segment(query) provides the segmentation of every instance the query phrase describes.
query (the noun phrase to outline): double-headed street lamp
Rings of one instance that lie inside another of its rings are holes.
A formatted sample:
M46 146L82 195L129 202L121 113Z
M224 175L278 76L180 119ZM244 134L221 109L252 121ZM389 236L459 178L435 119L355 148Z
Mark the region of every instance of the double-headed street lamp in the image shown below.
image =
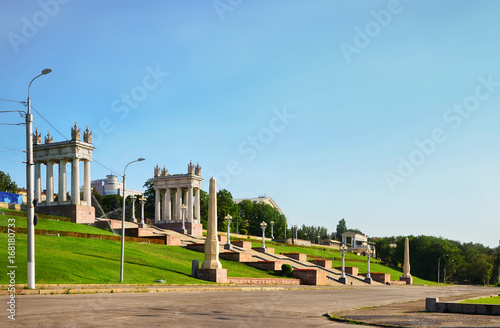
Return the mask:
M141 196L139 199L141 206L141 222L139 222L143 225L145 224L144 217L144 206L146 202L146 198L143 197L145 196Z
M343 242L340 248L342 256L342 272L340 280L341 283L346 284L347 284L347 280L345 276L345 254L347 250L347 248Z
M50 68L46 68L37 76L31 80L28 87L27 110L25 119L26 123L26 147L27 159L26 164L27 208L27 284L29 289L35 289L35 258L34 221L34 193L33 154L33 136L32 129L33 119L31 111L30 87L34 80L43 75L47 75L52 71Z
M229 250L231 249L230 236L230 225L232 221L232 216L228 214L225 217L227 225L227 241L224 247L224 248Z
M185 218L187 207L184 203L181 207L182 213L182 233L184 234L188 233L186 232L185 223Z
M123 204L122 225L121 246L121 256L120 277L120 282L123 282L124 260L124 254L125 232L125 207L126 193L125 195L126 189L126 170L129 165L136 162L144 161L146 159L142 158L137 158L139 159L130 162L126 165L124 169L123 180Z
M132 222L136 222L135 213L135 202L137 198L135 195L133 195L131 196L132 204L132 216L131 218Z
M368 245L366 250L367 260L367 275L365 281L370 284L372 283L372 280L370 272L370 258L372 254L372 251Z
M260 226L262 230L262 248L264 251L264 253L266 248L265 245L265 232L267 225L267 224L264 220L260 225Z

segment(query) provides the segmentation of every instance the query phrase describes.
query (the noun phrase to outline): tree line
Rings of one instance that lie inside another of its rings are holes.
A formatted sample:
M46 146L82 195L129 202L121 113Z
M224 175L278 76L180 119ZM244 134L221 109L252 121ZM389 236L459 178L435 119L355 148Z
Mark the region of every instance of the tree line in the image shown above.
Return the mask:
M430 236L409 236L411 274L427 280L436 281L445 282L455 282L477 284L491 284L498 283L498 269L500 262L500 246L495 249L476 243L466 243ZM378 256L385 264L395 267L400 267L404 259L404 236L396 237L374 238Z

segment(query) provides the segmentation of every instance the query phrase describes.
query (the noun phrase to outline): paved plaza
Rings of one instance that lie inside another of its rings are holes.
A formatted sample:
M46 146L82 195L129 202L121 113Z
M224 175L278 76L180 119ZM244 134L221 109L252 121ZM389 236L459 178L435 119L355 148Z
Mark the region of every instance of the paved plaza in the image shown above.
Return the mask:
M500 317L472 316L451 314L421 313L424 309L423 300L427 297L446 297L490 295L498 293L499 288L470 287L378 286L349 288L315 288L305 289L301 286L292 289L277 287L259 287L255 286L242 290L228 291L227 287L219 291L202 291L194 287L187 292L131 293L56 295L21 295L17 297L17 314L15 323L6 321L6 314L1 321L1 326L16 327L348 327L353 325L328 320L324 314L334 311L345 312L349 315L361 315L364 320L374 319L378 316L387 321L408 317L405 326L421 327L455 327L460 326L455 322L463 322L471 326L476 322L480 322L483 327L500 326ZM453 319L455 324L447 324ZM368 315L362 316L368 310Z

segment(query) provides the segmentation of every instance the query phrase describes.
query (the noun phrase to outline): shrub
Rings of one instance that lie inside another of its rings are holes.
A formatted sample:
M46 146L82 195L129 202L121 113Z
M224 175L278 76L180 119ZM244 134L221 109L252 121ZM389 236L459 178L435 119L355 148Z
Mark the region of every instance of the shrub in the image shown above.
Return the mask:
M289 264L282 264L281 268L282 270L282 276L287 277L291 275L293 271L293 267Z
M239 231L241 235L247 235L248 233L247 229L240 229L240 231Z

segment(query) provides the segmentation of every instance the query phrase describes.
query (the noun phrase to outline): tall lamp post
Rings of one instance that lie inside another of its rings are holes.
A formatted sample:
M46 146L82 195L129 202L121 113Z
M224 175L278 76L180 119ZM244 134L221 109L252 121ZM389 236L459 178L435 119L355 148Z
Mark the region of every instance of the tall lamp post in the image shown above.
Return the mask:
M445 256L449 256L449 254L445 254L447 255L441 255L438 259L438 281L437 281L439 284L440 280L440 261L441 257Z
M33 119L31 109L30 87L34 80L43 75L47 75L52 71L50 68L46 68L37 76L31 80L28 87L27 110L25 119L26 125L26 149L27 157L26 164L27 208L27 284L29 289L35 289L35 259L34 218L34 193L33 154L33 138L32 129Z
M372 279L370 273L370 258L372 254L372 250L368 246L366 250L367 260L367 275L365 281L370 284L372 283Z
M273 230L274 221L270 221L271 229L271 239L274 239Z
M294 225L295 233L295 239L298 239L297 235L298 227L297 225Z
M346 284L347 284L347 280L345 276L345 254L347 250L347 246L346 248L345 244L342 244L340 248L342 256L342 272L341 277L339 280L341 283Z
M228 251L231 247L230 238L230 225L232 220L232 216L228 214L225 217L227 225L227 241L224 247L224 249L228 249Z
M124 169L123 180L123 205L122 224L121 245L121 255L120 276L120 282L123 282L124 260L124 254L125 232L125 205L126 177L126 170L129 165L136 162L144 161L146 159L142 158L137 158L139 159L130 162L126 165Z
M262 248L265 253L266 246L265 248L265 232L267 225L267 223L263 221L260 225L260 226L262 230Z

